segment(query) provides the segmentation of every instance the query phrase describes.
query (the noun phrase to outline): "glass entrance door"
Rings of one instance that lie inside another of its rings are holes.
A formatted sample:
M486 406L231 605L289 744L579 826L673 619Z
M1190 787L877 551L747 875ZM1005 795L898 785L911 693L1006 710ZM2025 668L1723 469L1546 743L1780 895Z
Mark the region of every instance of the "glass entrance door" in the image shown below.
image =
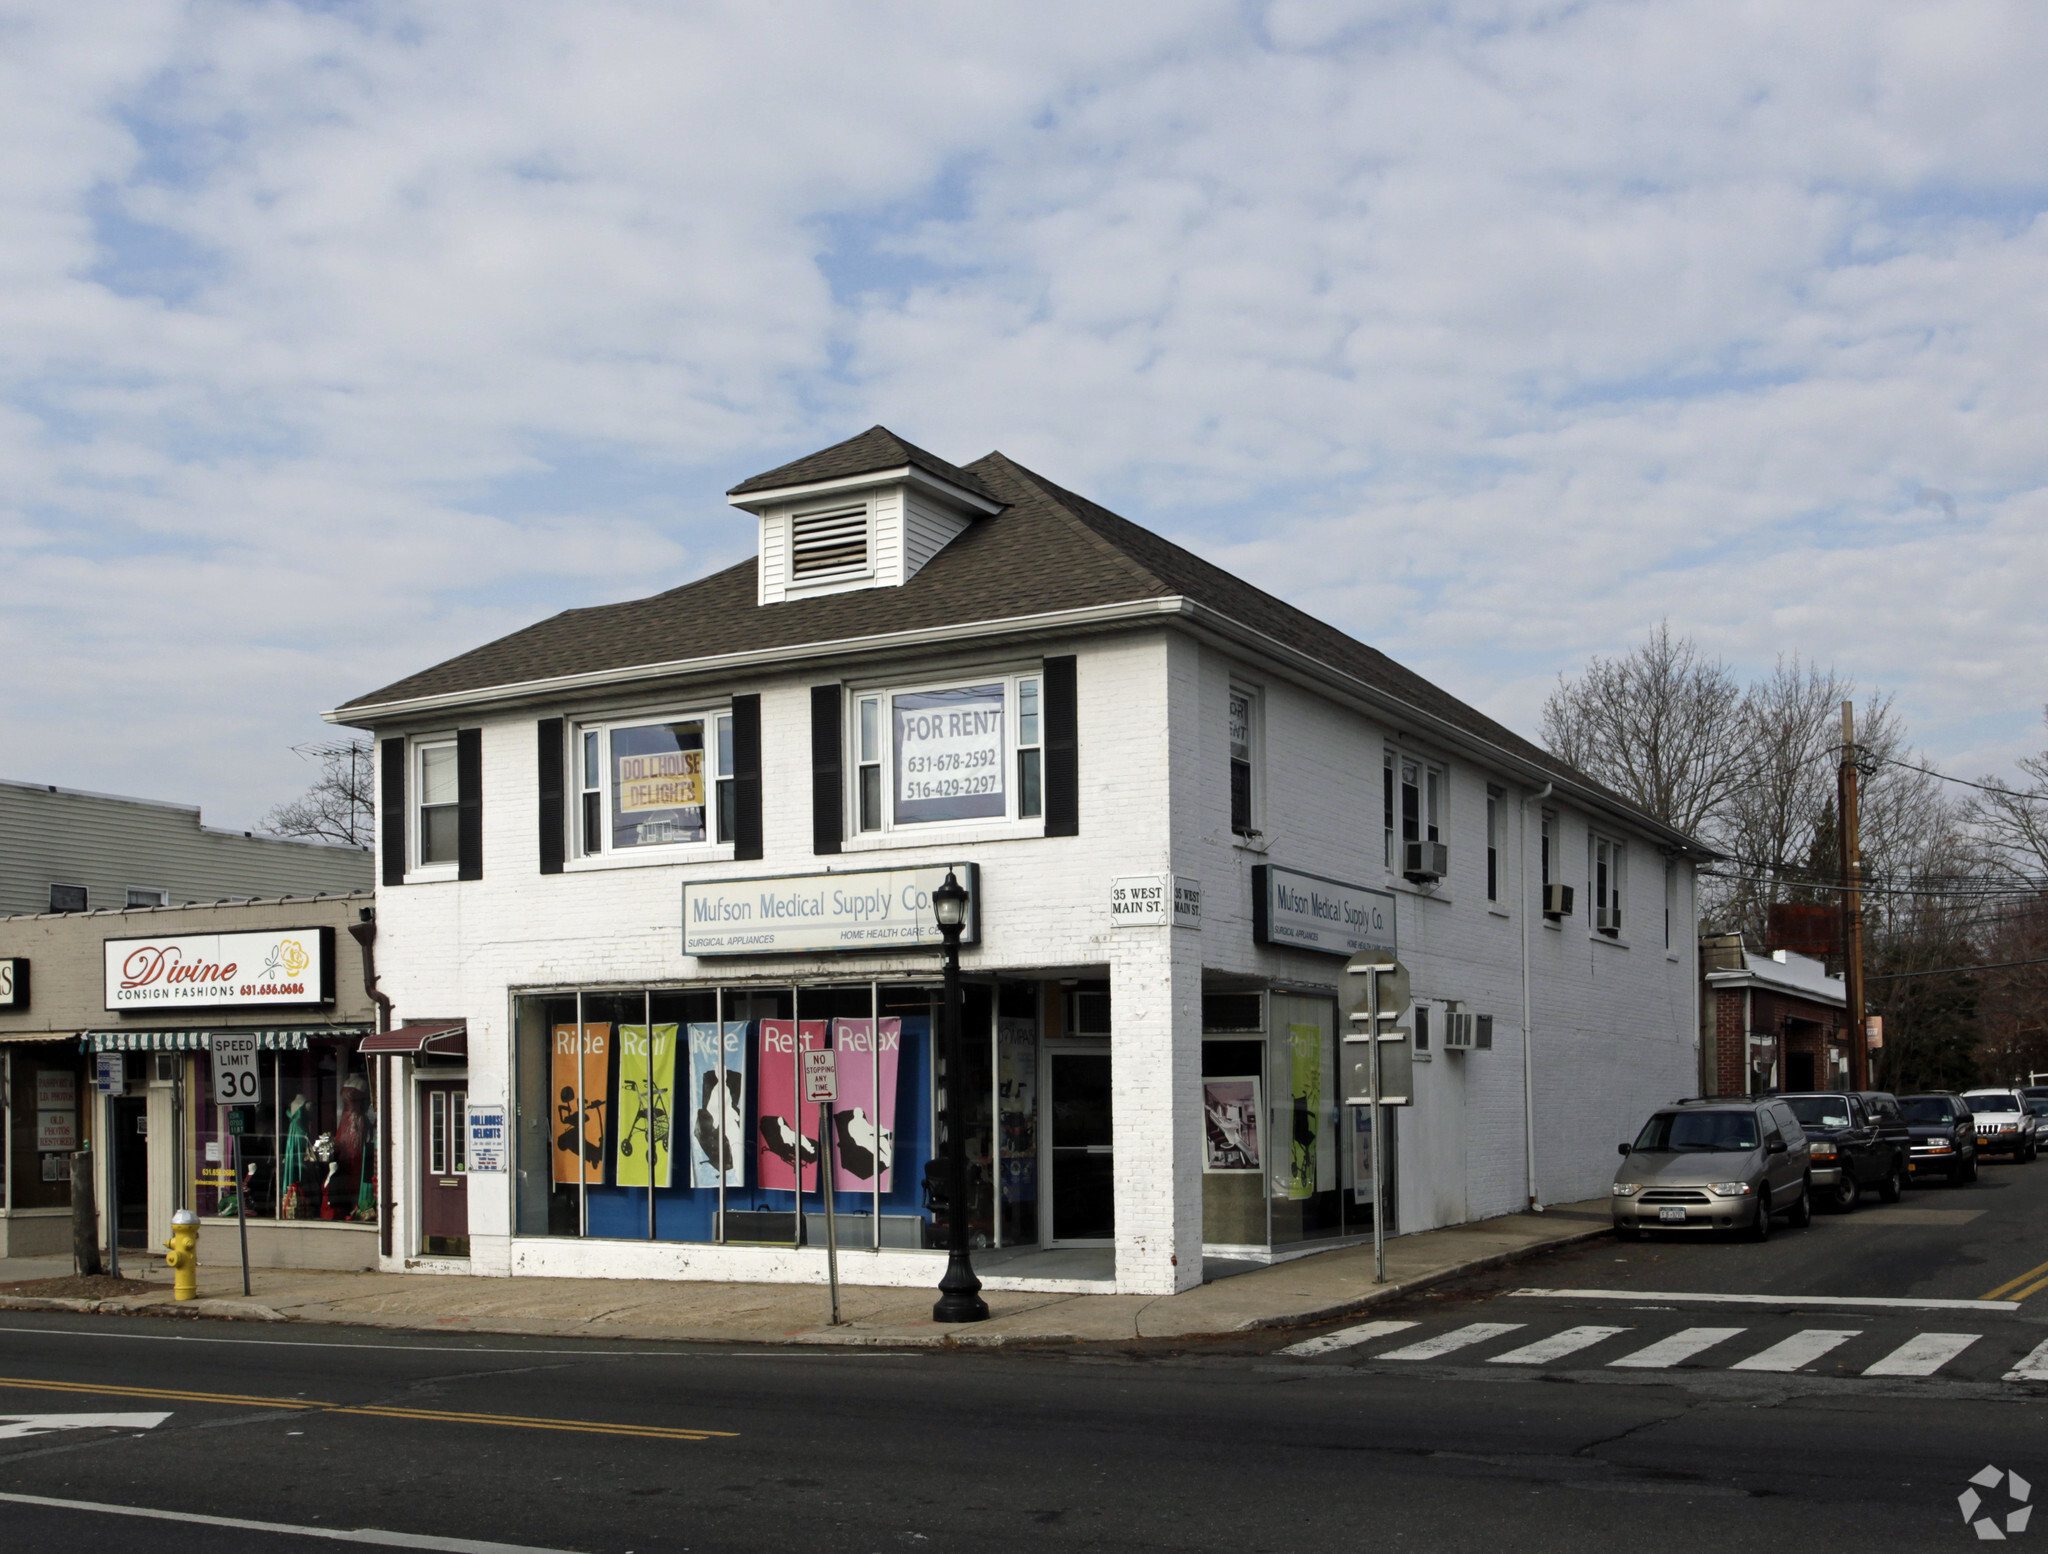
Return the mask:
M1114 1209L1111 1088L1111 1059L1107 1050L1048 1050L1050 1134L1051 1241L1058 1242L1106 1242L1114 1239Z

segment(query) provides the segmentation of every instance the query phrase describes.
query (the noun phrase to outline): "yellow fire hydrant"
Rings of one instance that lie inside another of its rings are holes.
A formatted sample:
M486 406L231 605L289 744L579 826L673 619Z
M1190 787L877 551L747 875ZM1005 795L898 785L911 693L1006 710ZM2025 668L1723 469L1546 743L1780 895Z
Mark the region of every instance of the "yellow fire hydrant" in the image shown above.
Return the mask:
M193 1300L197 1295L197 1252L200 1224L198 1215L190 1209L180 1209L173 1214L170 1239L164 1244L169 1250L165 1263L174 1271L174 1299L178 1301Z

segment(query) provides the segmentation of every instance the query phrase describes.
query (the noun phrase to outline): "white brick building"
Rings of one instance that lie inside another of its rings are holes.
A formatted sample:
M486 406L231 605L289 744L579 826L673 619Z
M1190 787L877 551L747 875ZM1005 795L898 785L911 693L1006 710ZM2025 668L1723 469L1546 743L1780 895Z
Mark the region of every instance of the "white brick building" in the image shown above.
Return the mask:
M1369 648L995 454L959 469L876 430L734 489L761 529L758 560L643 601L567 613L345 705L330 717L375 732L383 765L378 952L383 985L420 1055L395 1059L394 1264L494 1272L822 1280L814 1114L792 1106L798 1047L836 1047L843 1078L834 1121L843 1278L920 1285L938 1277L925 1169L950 1112L961 1120L977 1170L969 1220L986 1282L1166 1292L1201 1281L1205 1259L1278 1257L1370 1232L1363 1109L1343 1105L1338 976L1353 943L1392 935L1414 980L1417 1102L1392 1127L1392 1231L1428 1228L1599 1193L1617 1140L1697 1074L1692 852L1687 840ZM978 934L963 952L969 1039L956 1108L935 1078L931 1028L939 955L921 895L950 865L975 888ZM1291 901L1377 922L1349 932Z

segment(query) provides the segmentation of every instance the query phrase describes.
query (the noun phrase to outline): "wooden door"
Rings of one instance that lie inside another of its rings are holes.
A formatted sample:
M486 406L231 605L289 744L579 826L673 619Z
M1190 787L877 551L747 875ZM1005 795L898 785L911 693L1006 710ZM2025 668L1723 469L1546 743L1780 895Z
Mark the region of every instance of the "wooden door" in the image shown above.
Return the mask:
M418 1086L421 1129L421 1250L425 1255L468 1256L466 1145L466 1080L424 1082Z

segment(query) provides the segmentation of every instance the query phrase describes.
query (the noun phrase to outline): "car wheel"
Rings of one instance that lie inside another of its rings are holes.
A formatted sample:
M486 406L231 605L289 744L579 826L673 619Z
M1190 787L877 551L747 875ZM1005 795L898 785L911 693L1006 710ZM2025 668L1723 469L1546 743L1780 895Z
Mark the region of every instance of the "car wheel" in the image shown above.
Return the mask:
M1841 1167L1841 1174L1836 1184L1828 1192L1825 1203L1830 1210L1837 1213L1847 1213L1853 1210L1859 1201L1860 1193L1854 1178L1852 1168L1846 1164Z
M1616 1221L1614 1225L1614 1234L1618 1240L1632 1242L1640 1240L1642 1233L1638 1226L1631 1224L1626 1224Z
M1963 1179L1964 1183L1975 1183L1979 1177L1979 1169L1976 1156L1972 1155L1965 1164Z
M1802 1229L1809 1227L1813 1221L1810 1185L1804 1185L1797 1201L1787 1214L1787 1223L1791 1228Z
M1768 1241L1771 1231L1772 1210L1768 1188L1759 1188L1754 1220L1749 1229L1749 1239L1756 1242Z
M1892 1204L1900 1202L1904 1194L1906 1179L1903 1167L1895 1159L1878 1189L1881 1202Z

